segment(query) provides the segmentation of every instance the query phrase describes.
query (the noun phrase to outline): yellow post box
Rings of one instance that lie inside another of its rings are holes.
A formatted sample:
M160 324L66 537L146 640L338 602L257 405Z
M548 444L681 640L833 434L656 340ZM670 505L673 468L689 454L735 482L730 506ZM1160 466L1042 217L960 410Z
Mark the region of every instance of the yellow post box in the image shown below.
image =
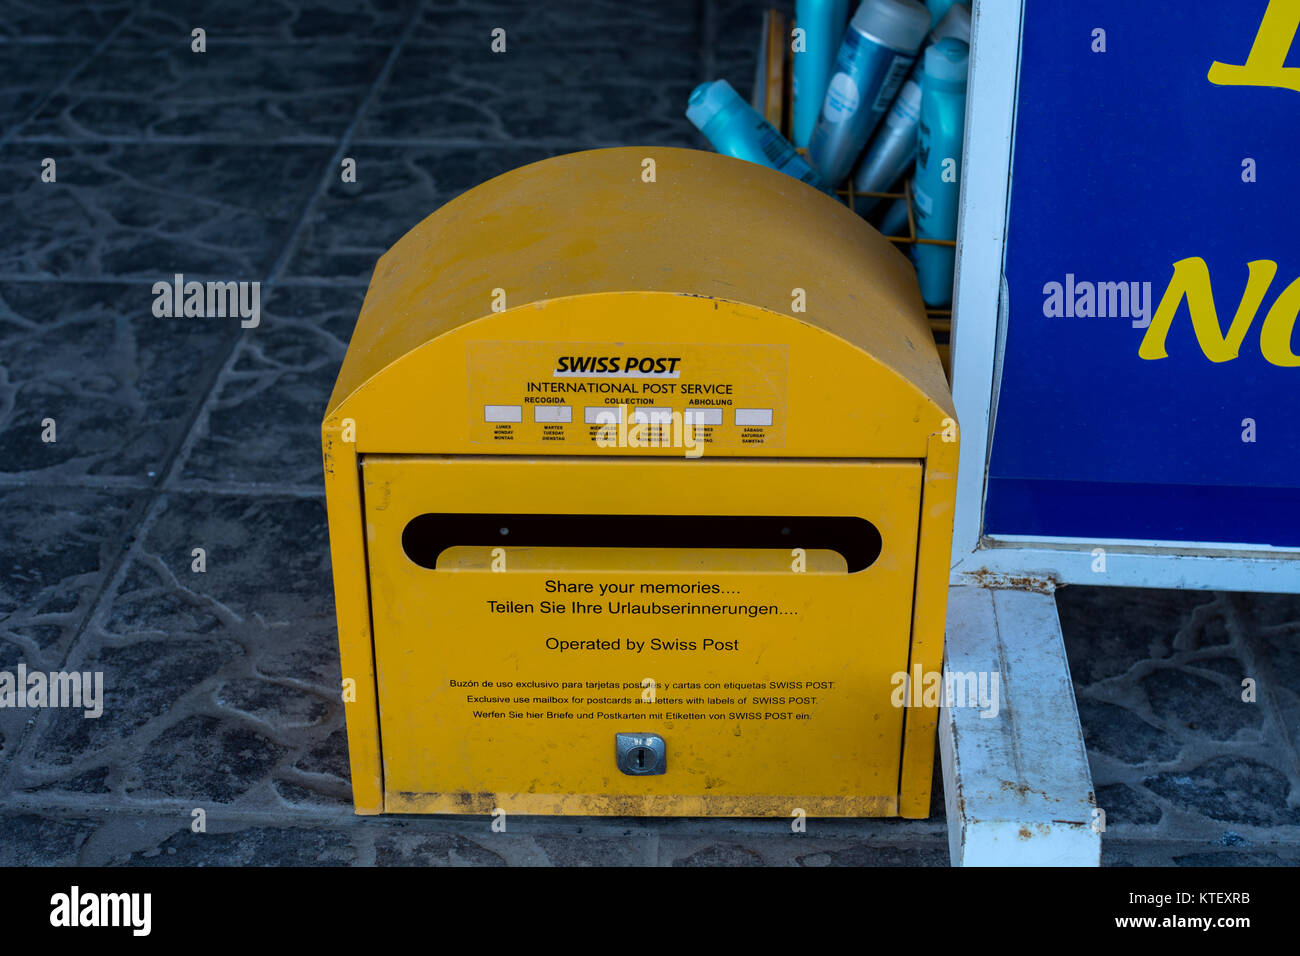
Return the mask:
M951 399L911 266L883 237L832 198L761 166L694 150L641 147L585 151L525 166L467 192L421 222L379 260L323 423L324 465L355 808L360 813L401 812L791 816L929 815L937 708L914 690L917 678L940 671L958 445Z

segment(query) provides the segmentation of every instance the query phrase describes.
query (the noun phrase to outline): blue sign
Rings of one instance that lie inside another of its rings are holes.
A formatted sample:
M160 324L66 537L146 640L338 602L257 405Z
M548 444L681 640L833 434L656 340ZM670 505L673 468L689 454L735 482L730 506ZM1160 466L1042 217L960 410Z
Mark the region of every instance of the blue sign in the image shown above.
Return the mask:
M1160 4L1115 0L1071 4L1026 0L1007 237L1008 324L991 453L985 517L987 534L1300 546L1300 252L1300 0Z

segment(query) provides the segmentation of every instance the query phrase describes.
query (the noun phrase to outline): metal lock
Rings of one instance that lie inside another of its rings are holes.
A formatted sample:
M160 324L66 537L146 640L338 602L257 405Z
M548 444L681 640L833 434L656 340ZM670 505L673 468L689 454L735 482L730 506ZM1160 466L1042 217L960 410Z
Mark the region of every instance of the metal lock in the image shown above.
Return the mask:
M620 771L627 775L656 775L666 773L666 744L662 737L656 734L643 734L617 733L616 738L616 758Z

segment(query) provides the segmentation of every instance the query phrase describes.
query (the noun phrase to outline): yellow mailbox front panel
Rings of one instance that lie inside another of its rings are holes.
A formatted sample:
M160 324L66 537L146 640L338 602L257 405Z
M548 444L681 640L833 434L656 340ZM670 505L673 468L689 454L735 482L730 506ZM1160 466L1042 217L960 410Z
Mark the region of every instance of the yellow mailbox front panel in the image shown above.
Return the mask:
M904 711L890 705L893 675L907 671L923 471L918 461L686 459L364 455L362 473L385 806L389 811L697 815L878 815L897 814ZM626 776L615 763L615 734L658 733L667 745L665 774ZM847 547L829 547L818 529L847 527ZM874 554L853 553L862 528L877 534ZM583 546L583 527L606 546Z

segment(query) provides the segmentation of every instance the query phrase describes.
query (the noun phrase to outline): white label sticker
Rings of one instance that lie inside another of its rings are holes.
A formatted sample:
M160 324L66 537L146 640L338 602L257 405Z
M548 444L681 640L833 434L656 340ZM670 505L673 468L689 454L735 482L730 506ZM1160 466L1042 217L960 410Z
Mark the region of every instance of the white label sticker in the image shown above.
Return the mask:
M689 406L684 410L685 421L697 426L719 426L723 424L723 410L719 408L708 408Z
M631 411L631 423L636 424L669 424L672 420L673 409L665 407L633 407Z
M736 408L735 413L735 423L739 426L762 427L771 427L773 419L773 410L761 408Z
M572 423L572 407L564 405L534 406L534 421L540 423Z
M830 81L822 115L828 122L837 123L845 121L857 111L859 104L859 93L849 74L838 72Z
M904 84L894 102L887 119L888 124L896 126L909 125L919 122L921 95L920 86L914 81L909 79Z

